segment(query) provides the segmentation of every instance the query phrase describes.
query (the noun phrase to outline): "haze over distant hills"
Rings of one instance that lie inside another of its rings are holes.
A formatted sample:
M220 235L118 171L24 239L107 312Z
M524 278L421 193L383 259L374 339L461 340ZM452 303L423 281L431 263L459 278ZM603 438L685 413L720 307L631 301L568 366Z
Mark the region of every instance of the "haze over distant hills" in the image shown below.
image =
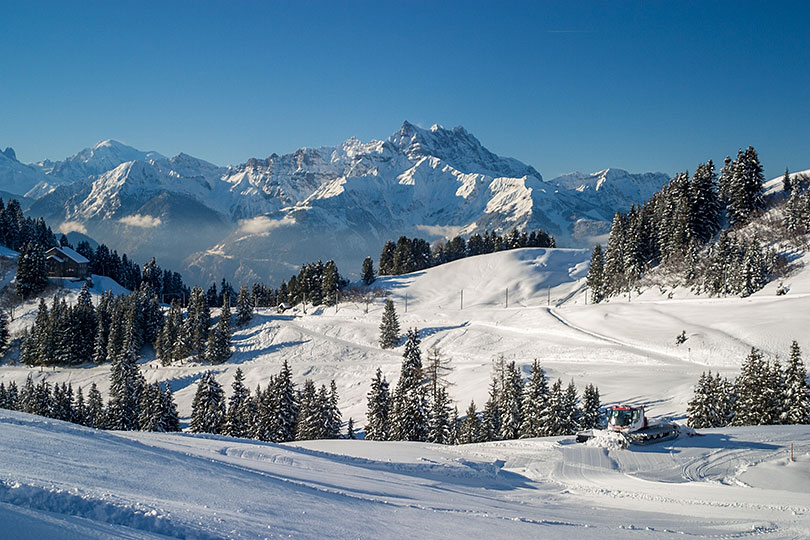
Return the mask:
M226 277L240 284L259 278L275 284L309 260L334 258L343 274L356 274L363 256L377 257L384 241L404 234L433 240L458 234L517 228L542 229L556 236L559 246L585 246L607 231L614 212L646 200L669 179L662 173L632 174L619 169L606 169L592 174L572 173L547 181L533 166L492 153L462 127L422 129L408 122L386 139L363 143L353 137L334 147L302 148L290 154L250 160L241 165L221 167L183 153L170 158L107 139L64 160L22 164L10 148L0 154L0 191L24 197L32 215L41 216L62 232L79 231L142 260L155 255L160 264L181 270L189 281L201 283Z

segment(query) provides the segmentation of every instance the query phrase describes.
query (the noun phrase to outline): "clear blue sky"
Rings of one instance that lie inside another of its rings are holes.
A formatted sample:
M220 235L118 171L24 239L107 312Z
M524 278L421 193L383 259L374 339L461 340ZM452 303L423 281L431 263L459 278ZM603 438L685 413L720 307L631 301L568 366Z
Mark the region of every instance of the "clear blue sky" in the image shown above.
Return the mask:
M171 156L182 151L224 166L308 146L335 144L353 135L363 140L388 137L405 119L420 125L465 126L493 151L533 164L546 178L574 170L592 171L611 166L637 171L694 169L699 161L735 153L739 146L755 145L770 177L785 169L810 168L810 2L641 2L303 2L169 2L0 1L0 146L13 146L22 162L65 157L108 137Z

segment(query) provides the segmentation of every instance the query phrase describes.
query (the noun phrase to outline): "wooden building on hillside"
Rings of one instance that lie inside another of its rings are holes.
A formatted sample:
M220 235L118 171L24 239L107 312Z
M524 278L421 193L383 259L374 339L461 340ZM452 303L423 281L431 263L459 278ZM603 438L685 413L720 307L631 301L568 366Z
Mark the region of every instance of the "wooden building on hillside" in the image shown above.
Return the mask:
M84 279L89 277L89 260L71 248L65 247L55 247L46 251L45 255L46 259L46 264L49 277L71 278Z

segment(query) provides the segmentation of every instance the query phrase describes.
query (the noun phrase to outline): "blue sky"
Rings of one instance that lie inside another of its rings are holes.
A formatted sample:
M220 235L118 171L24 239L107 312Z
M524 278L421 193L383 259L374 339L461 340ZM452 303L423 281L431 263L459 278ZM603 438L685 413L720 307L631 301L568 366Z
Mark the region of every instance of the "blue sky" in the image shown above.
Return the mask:
M353 135L363 140L388 137L406 119L419 125L465 126L493 151L533 164L546 178L574 170L593 171L607 167L674 173L712 157L716 162L750 143L757 148L769 176L810 166L810 2L417 2L71 2L0 2L0 146L13 146L22 162L65 157L102 139L115 138L139 148L173 155L182 151L224 166L308 146L335 144Z

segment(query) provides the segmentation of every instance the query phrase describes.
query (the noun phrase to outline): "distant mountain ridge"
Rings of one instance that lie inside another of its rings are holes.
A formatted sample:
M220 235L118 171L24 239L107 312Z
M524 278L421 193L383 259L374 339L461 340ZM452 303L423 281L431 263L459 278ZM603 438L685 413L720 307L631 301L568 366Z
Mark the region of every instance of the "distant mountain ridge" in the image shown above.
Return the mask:
M0 190L32 197L31 214L42 216L63 231L76 230L115 246L140 259L154 255L169 266L185 269L189 280L202 282L226 276L240 283L259 278L279 282L305 261L333 257L344 273L355 273L360 260L370 254L375 260L384 241L404 234L433 240L444 236L514 228L541 228L558 237L558 245L573 246L592 244L592 237L606 232L614 212L644 201L669 180L663 173L632 174L616 168L591 174L573 173L548 181L532 166L491 152L463 127L423 129L406 121L388 139L366 142L351 138L336 146L301 148L292 153L251 160L236 166L221 167L182 153L169 159L156 152L144 152L110 139L63 160L24 165L5 152L0 155Z

